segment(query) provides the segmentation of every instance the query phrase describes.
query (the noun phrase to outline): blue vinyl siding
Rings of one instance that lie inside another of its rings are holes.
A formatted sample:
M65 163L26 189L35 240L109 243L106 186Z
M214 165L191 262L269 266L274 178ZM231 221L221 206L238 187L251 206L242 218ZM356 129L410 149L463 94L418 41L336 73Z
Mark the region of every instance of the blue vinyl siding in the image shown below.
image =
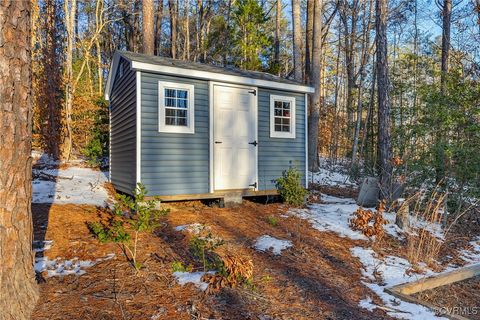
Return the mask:
M208 81L195 80L150 73L142 72L141 77L141 121L141 181L146 187L150 196L165 195L197 194L209 192L209 91ZM158 133L159 124L158 103L158 85L159 81L194 84L195 134L178 133Z
M259 142L258 149L258 168L259 190L271 190L275 189L275 184L274 180L281 176L283 171L287 169L291 166L297 167L302 174L302 184L305 184L305 136L305 95L289 92L259 88L258 101L258 136ZM296 111L296 139L282 138L270 138L270 95L279 95L295 97Z
M117 190L131 194L135 187L136 183L136 85L136 75L134 71L130 69L130 63L122 57L119 63L119 68L123 68L123 75L117 71L114 81L110 99L111 127L111 137L110 142L111 150L110 161L111 181Z

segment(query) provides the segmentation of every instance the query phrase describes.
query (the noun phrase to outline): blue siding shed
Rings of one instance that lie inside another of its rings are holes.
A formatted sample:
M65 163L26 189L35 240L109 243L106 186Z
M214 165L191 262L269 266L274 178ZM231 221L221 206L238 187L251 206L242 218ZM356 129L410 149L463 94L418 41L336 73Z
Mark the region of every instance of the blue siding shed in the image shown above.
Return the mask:
M306 85L269 74L214 66L126 52L115 52L106 88L106 99L110 101L110 175L112 184L120 191L131 194L139 181L147 188L149 196L158 196L164 200L200 199L221 197L228 192L242 192L244 196L275 194L275 180L289 167L294 166L304 174L302 181L306 184L307 158L307 130L306 123L307 95L314 90Z

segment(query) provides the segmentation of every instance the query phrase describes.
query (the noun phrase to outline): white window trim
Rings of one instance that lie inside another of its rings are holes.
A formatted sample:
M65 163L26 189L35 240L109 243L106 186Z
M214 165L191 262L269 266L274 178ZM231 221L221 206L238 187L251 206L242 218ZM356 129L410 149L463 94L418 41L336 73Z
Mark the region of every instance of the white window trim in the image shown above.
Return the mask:
M296 135L295 136L296 130L296 122L295 111L296 107L295 102L295 97L287 96L274 95L270 95L270 137L275 138L286 138L295 139ZM290 102L291 110L290 132L279 132L275 131L275 101Z
M158 131L164 133L180 133L193 134L195 133L194 128L195 119L194 116L194 85L181 83L159 81L158 86L158 93L159 101L158 99L159 117L159 127ZM188 105L187 122L187 126L165 125L165 116L164 89L166 88L185 90L189 91L188 92Z

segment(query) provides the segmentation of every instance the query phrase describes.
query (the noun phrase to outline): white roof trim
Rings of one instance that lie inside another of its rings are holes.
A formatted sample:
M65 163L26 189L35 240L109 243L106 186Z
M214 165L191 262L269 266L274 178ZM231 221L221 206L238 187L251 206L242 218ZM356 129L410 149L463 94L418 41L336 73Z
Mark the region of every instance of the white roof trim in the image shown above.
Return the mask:
M105 100L109 101L111 89L112 89L114 79L118 68L118 64L120 60L120 54L116 52L115 52L110 66L110 70L108 74L107 81L105 85L105 92L104 96Z
M130 61L132 69L138 71L147 71L186 77L202 79L212 81L218 81L224 83L240 84L250 86L263 87L305 93L312 93L316 90L314 88L306 85L284 83L271 80L264 80L251 78L243 76L228 75L220 73L205 71L195 70L183 68L146 63L136 61L132 61L124 56L127 61ZM108 102L110 95L120 59L122 57L121 53L116 52L112 60L105 88L105 98Z
M257 79L241 76L228 75L220 73L188 69L147 63L132 61L132 69L137 70L157 72L161 73L200 79L246 85L251 86L264 87L306 93L312 93L315 91L313 87L302 85L290 84L274 81Z

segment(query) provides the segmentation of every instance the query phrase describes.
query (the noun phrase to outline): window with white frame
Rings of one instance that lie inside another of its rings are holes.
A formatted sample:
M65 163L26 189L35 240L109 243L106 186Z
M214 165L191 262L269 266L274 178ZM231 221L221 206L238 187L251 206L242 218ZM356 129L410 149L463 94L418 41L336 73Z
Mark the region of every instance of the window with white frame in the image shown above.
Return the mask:
M194 86L189 84L166 82L159 82L159 132L176 133L194 133Z
M295 98L287 96L271 95L270 98L270 137L277 138L295 138Z

